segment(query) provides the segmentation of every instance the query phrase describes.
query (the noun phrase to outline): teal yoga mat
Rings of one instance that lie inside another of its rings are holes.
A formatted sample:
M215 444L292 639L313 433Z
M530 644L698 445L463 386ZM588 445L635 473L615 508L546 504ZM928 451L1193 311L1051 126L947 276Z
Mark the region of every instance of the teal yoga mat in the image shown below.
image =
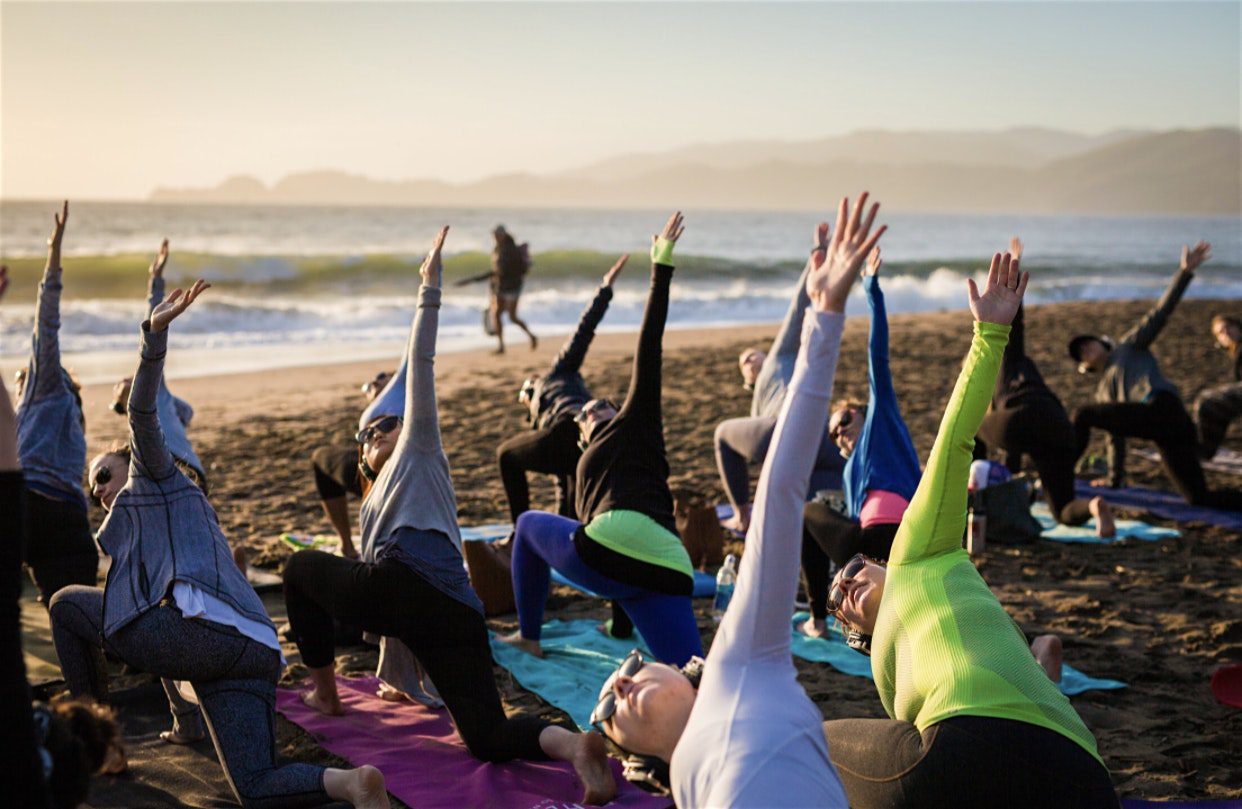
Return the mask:
M1101 538L1095 534L1095 523L1094 518L1081 526L1067 526L1058 524L1045 503L1039 502L1032 506L1031 513L1040 523L1043 528L1042 538L1065 543L1108 544L1124 539L1132 538L1147 541L1156 541L1180 536L1180 532L1172 528L1153 526L1138 520L1116 519L1116 534L1114 538Z

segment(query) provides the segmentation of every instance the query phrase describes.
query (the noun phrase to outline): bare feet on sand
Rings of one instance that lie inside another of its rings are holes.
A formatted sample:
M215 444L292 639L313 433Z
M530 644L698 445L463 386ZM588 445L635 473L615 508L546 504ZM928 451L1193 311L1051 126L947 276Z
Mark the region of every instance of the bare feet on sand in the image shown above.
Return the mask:
M577 749L571 761L575 771L584 784L584 795L581 803L589 805L602 805L608 803L617 794L617 787L608 759L606 746L602 737L593 732L576 734Z
M796 628L799 633L811 638L823 638L827 636L829 632L826 621L810 617L804 622L798 624Z
M201 733L197 735L186 734L174 729L160 732L159 737L165 742L176 745L189 745L200 741L205 737Z
M1062 674L1062 645L1058 636L1049 634L1036 637L1031 644L1031 652L1053 682L1060 683Z
M407 700L413 701L430 708L435 709L444 708L444 703L432 687L427 689L417 687L409 694L385 683L381 683L377 693L378 698L391 702L399 702Z
M324 789L333 799L346 802L358 809L389 809L390 803L382 773L372 765L364 765L355 769L345 770L330 768L324 772Z
M1111 505L1101 497L1094 497L1089 501L1088 508L1096 522L1096 532L1098 536L1105 538L1111 538L1115 536L1115 521Z
M506 635L497 636L497 640L508 644L536 657L542 658L544 656L541 647L540 641L527 639L521 636L520 629Z
M127 757L124 750L119 743L113 743L107 748L103 762L100 766L99 772L103 774L114 775L119 775L125 773L128 769L128 764Z
M300 695L301 700L308 706L322 714L330 716L339 716L344 714L344 710L338 695L333 695L329 698L320 694L317 688L312 688Z
M748 531L749 523L749 507L743 506L740 513L735 512L733 516L722 522L722 527L729 531L743 535Z

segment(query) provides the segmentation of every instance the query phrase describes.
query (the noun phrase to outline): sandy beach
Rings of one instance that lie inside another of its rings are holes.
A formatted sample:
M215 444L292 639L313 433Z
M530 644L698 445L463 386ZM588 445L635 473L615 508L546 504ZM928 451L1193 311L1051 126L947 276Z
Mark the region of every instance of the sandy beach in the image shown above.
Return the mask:
M1024 548L992 548L979 562L980 571L1027 634L1055 632L1065 640L1065 661L1094 676L1125 680L1130 688L1075 696L1073 703L1095 735L1122 797L1242 798L1242 712L1217 704L1207 686L1216 665L1242 661L1242 544L1233 533L1200 524L1182 524L1180 539L1098 546L1040 542ZM173 381L170 387L197 410L190 435L208 468L214 505L229 541L245 546L258 566L277 569L290 552L275 539L283 531L330 532L315 495L309 457L321 445L347 445L363 402L358 385L397 360L368 361ZM515 340L504 357L481 352L444 354L436 362L444 441L453 471L461 520L466 524L505 520L508 515L495 461L495 448L502 439L526 428L515 395L525 373L544 369L559 348L560 339L547 338L533 352ZM741 386L735 360L742 347L771 340L774 326L668 332L665 344L665 422L673 489L689 490L712 502L723 499L712 453L712 433L718 421L746 413L750 396ZM969 314L957 312L892 317L892 370L904 413L921 457L928 452L970 335ZM1070 409L1089 400L1093 381L1076 374L1063 349L1067 338L1086 329L1120 336L1151 304L1144 302L1074 303L1033 307L1027 314L1027 346L1050 384ZM1200 388L1225 382L1227 362L1207 333L1211 313L1242 309L1242 301L1183 301L1155 348L1165 371L1191 401ZM826 717L884 716L873 686L820 665L797 661L801 680ZM635 335L609 334L597 337L583 373L596 395L624 397ZM852 317L847 326L834 398L866 397L866 317ZM124 420L107 412L111 386L93 385L83 391L91 452L126 434ZM601 603L558 589L550 601L549 617L605 615ZM496 669L509 708L554 716L560 713L514 685L510 675ZM282 752L328 760L310 738L282 720ZM1158 467L1131 455L1130 483L1169 488ZM535 479L532 490L535 506L551 505L551 486ZM354 670L373 664L374 654L350 652L342 662ZM299 674L295 647L287 646L292 678ZM515 615L491 622L495 629L512 629ZM1209 472L1209 485L1242 485ZM1151 515L1122 512L1160 525L1169 523ZM1227 446L1242 448L1242 432L1235 430ZM702 615L705 644L712 622ZM1092 451L1102 454L1102 437Z

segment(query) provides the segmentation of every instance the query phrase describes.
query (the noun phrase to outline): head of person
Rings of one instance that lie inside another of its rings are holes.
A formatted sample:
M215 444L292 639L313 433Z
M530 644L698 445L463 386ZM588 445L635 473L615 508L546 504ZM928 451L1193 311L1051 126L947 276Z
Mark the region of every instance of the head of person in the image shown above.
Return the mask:
M391 456L399 437L403 419L397 415L377 415L355 436L360 448L360 466L364 476L369 481L373 481L379 474Z
M385 371L381 371L372 379L362 385L361 390L369 403L374 401L384 389L393 375L389 372Z
M92 459L88 467L87 476L87 487L91 497L101 505L109 513L117 496L128 482L131 451L129 444L123 441L116 441L109 448Z
M541 374L530 374L524 381L519 391L518 398L518 402L525 407L529 407L535 396L537 386L541 378Z
M589 444L594 435L617 414L618 408L610 400L603 398L591 399L584 405L574 419L579 428L580 444L584 446Z
M113 397L110 409L115 413L119 415L125 415L127 412L127 405L132 387L132 377L126 376L117 382L113 388Z
M748 390L752 389L756 381L761 368L766 358L766 353L759 348L751 347L741 352L738 362L743 381L744 387Z
M27 369L24 367L18 369L15 373L14 380L15 397L19 400L23 397L27 375Z
M694 657L684 667L680 668L646 659L636 648L606 681L601 689L598 702L590 717L591 724L626 757L626 777L638 781L655 782L666 789L668 762L684 731L694 706L704 664L702 658Z
M56 809L71 809L80 805L87 799L92 775L103 770L114 753L121 754L121 738L111 710L90 700L62 695L49 704L40 702L33 705L35 740L52 806Z
M827 606L830 614L837 618L846 634L848 644L856 650L870 655L870 644L883 596L886 578L886 568L881 562L858 553L836 572L830 588Z
M508 239L509 235L503 224L498 224L493 231L493 237L496 245L501 245Z
M830 415L828 423L828 431L830 439L835 443L843 456L848 458L854 450L862 431L866 416L867 405L850 400L839 404Z
M1073 338L1068 345L1068 351L1071 358L1077 363L1079 373L1097 373L1103 370L1114 347L1112 340L1107 337L1083 334Z
M1233 353L1237 352L1242 341L1242 321L1235 317L1218 314L1213 317L1211 324L1212 334L1220 347Z

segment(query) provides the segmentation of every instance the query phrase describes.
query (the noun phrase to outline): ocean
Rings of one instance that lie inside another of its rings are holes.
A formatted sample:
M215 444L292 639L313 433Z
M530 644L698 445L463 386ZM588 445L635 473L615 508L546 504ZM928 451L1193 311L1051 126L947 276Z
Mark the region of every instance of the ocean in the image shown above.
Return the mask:
M139 323L144 316L146 268L162 237L171 238L170 285L201 275L216 284L174 327L172 345L190 350L170 363L170 377L398 355L408 329L418 284L417 267L431 237L441 224L452 225L446 248L448 280L441 316L441 350L462 350L491 344L480 328L486 285L452 287L451 280L484 271L491 230L499 222L530 245L536 261L519 310L535 331L552 339L571 330L601 276L619 252L633 252L603 326L608 331L634 330L640 323L647 282L646 249L669 212L639 211L229 206L86 202L72 204L64 251L65 280L61 338L66 360L86 383L115 379L118 368L132 367ZM1187 297L1242 299L1242 222L1238 218L885 215L883 284L891 313L965 307L965 277L982 272L992 252L1006 248L1010 235L1020 234L1026 245L1025 267L1032 271L1031 302L1157 298L1177 266L1181 244L1203 239L1212 242L1214 259L1201 269ZM689 328L779 321L787 306L817 220L834 216L828 204L822 212L686 211L687 231L678 247L679 270L673 292L669 328ZM34 306L34 285L41 269L55 202L0 202L0 258L10 265L15 284L0 311L0 366L7 372L26 361ZM516 328L505 329L510 343L521 345ZM848 311L866 311L860 295Z

